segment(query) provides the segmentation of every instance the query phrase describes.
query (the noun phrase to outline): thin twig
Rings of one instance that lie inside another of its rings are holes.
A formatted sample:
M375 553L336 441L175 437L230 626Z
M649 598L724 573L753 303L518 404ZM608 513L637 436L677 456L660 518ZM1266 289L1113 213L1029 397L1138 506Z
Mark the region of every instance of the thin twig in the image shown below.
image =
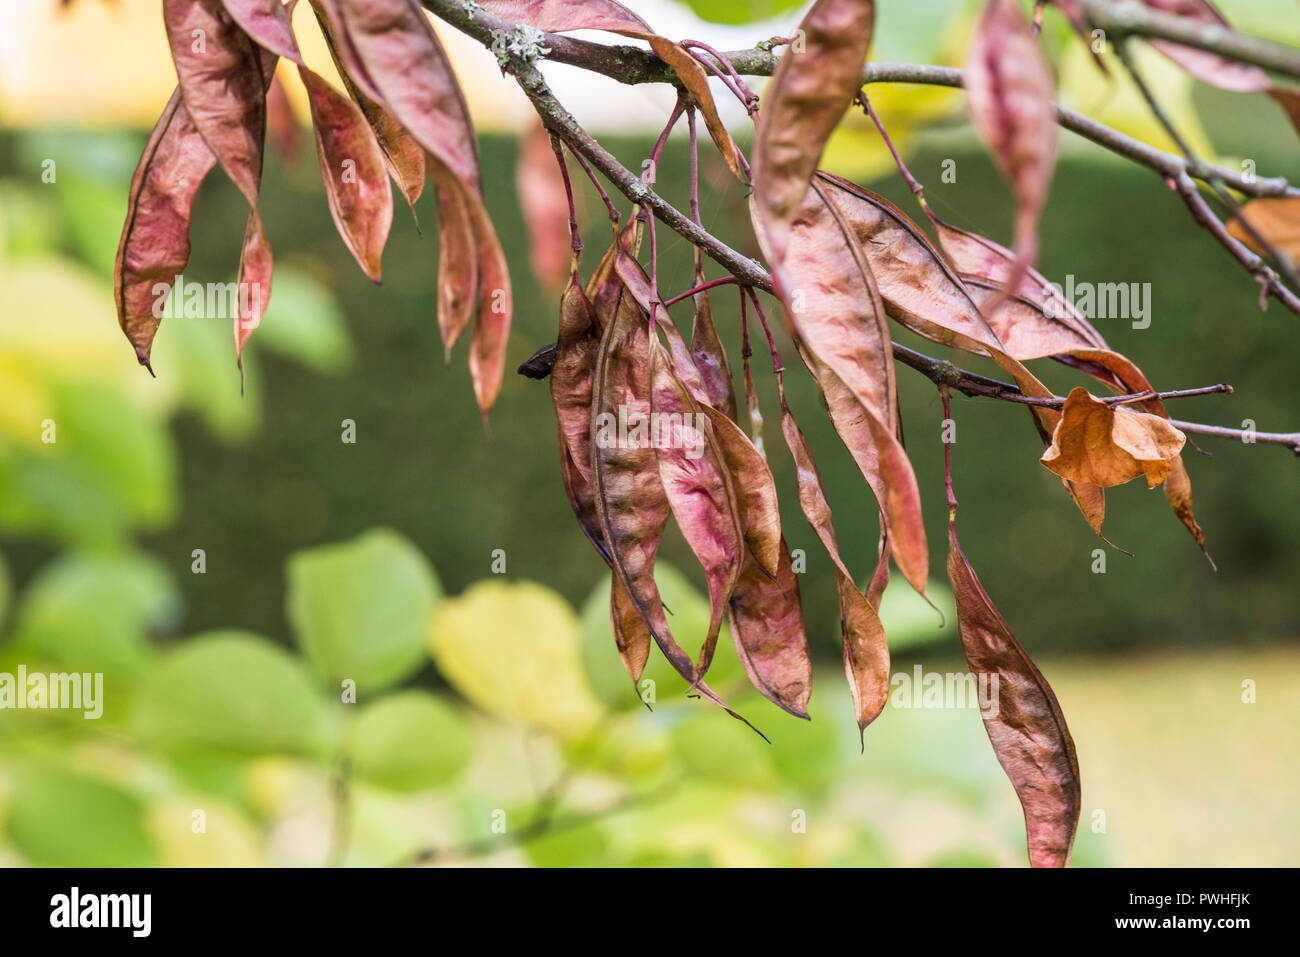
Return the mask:
M1250 221L1242 215L1241 207L1227 189L1220 178L1212 173L1180 133L1146 81L1129 46L1131 40L1123 39L1116 46L1122 64L1154 116L1187 160L1191 172L1209 185L1231 216L1237 219L1254 242L1285 276L1293 287L1300 285L1293 271L1270 241L1260 233Z
M654 245L653 219L658 219L730 272L751 295L751 300L765 321L755 290L772 291L772 278L762 265L728 246L652 190L585 131L555 97L534 62L515 56L507 66L548 130L560 137L580 159L584 157L632 202L651 215L651 241ZM1064 405L1063 397L1039 398L1023 396L1015 385L983 377L894 342L891 349L895 359L918 371L937 384L945 384L967 395L980 395L1023 404ZM424 0L425 5L466 34L490 45L494 32L514 27L479 11L472 19L453 0ZM1200 202L1185 159L1137 143L1086 118L1081 120L1134 145L1157 169L1176 181L1185 181ZM947 68L910 66L893 68L898 73L893 82L929 82L952 86L961 85L961 71ZM726 55L741 73L768 73L776 62L769 49L760 48ZM600 57L649 56L635 48L583 43L580 47L582 60L609 65ZM1258 432L1258 441L1292 445L1291 436ZM1241 430L1220 432L1217 427L1206 426L1200 434L1241 436ZM1288 307L1300 314L1300 302L1287 289ZM864 74L864 84L885 79L884 75L871 78L873 63ZM1232 250L1244 266L1251 252ZM768 329L775 365L781 365ZM1206 207L1209 217L1222 230L1222 224ZM762 65L764 56L769 61L767 70L751 68ZM659 75L664 82L671 82L670 73ZM758 64L745 60L752 52ZM1300 196L1283 182L1282 188ZM1268 266L1254 256L1264 271ZM575 49L559 43L557 49ZM625 82L652 82L647 78ZM636 69L629 61L626 70Z

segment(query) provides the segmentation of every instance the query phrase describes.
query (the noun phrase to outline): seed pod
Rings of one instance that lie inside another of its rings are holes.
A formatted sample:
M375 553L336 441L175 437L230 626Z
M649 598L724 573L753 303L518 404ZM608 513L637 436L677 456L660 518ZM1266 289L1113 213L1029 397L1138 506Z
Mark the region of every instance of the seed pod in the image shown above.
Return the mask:
M1078 762L1072 738L1051 687L1007 626L976 576L958 542L954 523L950 520L948 570L956 604L959 636L970 671L977 676L996 676L997 709L981 709L981 715L996 756L1015 789L1024 811L1030 865L1036 867L1064 867L1068 860L1078 822L1081 803Z
M805 439L790 411L778 376L782 407L782 432L795 463L801 509L834 563L840 608L845 670L853 697L860 733L881 713L888 699L890 666L889 650L883 626L875 607L857 587L840 557L829 506L820 477Z
M785 540L780 540L777 575L773 579L761 570L751 554L746 555L729 607L729 622L737 653L752 684L766 698L793 715L806 719L812 679L812 669L800 598L798 576L793 570L790 553Z
M964 84L973 125L1012 187L1016 200L1015 233L1016 257L1006 286L1014 292L1028 268L1036 261L1038 249L1038 223L1045 205L1056 162L1057 128L1052 79L1036 37L1014 0L988 0L973 32L967 59Z
M737 416L737 404L730 365L713 320L709 294L707 290L696 294L693 298L695 307L690 352L701 379L708 405L720 411L734 421ZM702 285L705 281L702 273L698 268L695 277L695 286Z
M741 522L732 477L700 403L696 402L676 375L667 354L656 338L650 339L651 405L651 429L661 483L675 520L686 541L704 571L710 601L710 620L697 663L698 674L705 675L711 663L722 621L740 572L745 535Z

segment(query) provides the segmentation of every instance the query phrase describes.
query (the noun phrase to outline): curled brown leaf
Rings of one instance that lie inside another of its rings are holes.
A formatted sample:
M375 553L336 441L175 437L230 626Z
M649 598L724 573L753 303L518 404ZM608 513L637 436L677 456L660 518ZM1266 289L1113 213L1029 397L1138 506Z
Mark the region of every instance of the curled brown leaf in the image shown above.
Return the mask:
M1144 474L1150 488L1163 482L1170 472L1172 459L1176 457L1185 443L1185 436L1164 417L1105 403L1077 386L1068 396L1050 445L1041 460L1049 469L1066 478L1103 487L1121 484Z

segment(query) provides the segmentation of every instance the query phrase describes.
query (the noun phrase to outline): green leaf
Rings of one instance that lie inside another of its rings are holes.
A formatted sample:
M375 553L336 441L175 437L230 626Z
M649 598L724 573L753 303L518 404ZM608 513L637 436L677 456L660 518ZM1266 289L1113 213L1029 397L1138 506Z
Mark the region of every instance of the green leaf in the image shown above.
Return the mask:
M246 754L292 754L323 758L329 755L333 727L332 716L299 659L258 636L237 630L206 633L184 642L157 665L144 680L133 717L134 730L149 743L162 748L180 750L209 748Z
M288 562L287 614L299 643L317 674L333 685L352 679L359 694L374 693L412 675L421 666L429 618L441 596L441 587L427 559L411 542L389 529L375 529L347 542L295 552Z
M490 713L547 728L569 737L580 736L602 719L603 709L591 689L582 670L579 626L568 604L552 590L536 583L489 580L472 585L462 596L444 601L435 615L431 629L431 651L439 670L468 699Z
M61 771L39 771L20 779L7 811L7 829L14 844L32 864L51 867L147 867L156 864L156 855L145 825L143 803L133 795L100 781Z
M15 623L15 640L26 652L79 671L102 672L109 676L109 686L137 678L153 657L147 638L150 631L177 622L181 613L181 598L169 570L154 557L132 552L64 554L41 569L24 592Z
M170 437L162 423L142 412L118 393L102 386L58 386L50 415L54 442L38 442L32 447L14 447L11 454L0 457L0 525L29 534L47 534L66 541L101 544L119 543L132 526L159 527L174 513L177 498L175 453ZM39 435L46 429L40 419L31 424L32 435Z
M686 0L686 3L699 18L715 23L738 25L752 23L771 19L780 14L795 10L802 6L805 0Z
M775 786L776 779L767 744L750 729L721 712L706 712L693 715L673 728L673 738L676 752L694 782L723 784L736 787L766 790Z
M276 269L273 294L258 333L258 344L325 375L337 374L349 367L353 359L352 346L342 312L332 293L310 274L292 266L281 266Z
M952 640L952 632L941 627L940 614L912 589L904 587L888 587L882 597L879 614L887 634L891 651L895 653L914 648ZM950 588L940 582L929 582L927 586L927 594L943 615L942 621L950 626L956 619L955 603Z
M5 620L12 594L12 586L7 564L1 551L0 553L0 634L4 633Z
M459 713L439 697L422 690L411 690L386 697L371 705L363 707L348 732L348 756L351 769L363 780L394 791L418 791L445 783L463 768L470 756L471 740L468 725Z

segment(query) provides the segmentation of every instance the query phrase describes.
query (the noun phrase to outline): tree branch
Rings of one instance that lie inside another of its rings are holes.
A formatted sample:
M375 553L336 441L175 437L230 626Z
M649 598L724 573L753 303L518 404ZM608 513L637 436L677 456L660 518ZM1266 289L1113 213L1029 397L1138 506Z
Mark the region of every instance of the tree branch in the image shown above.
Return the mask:
M565 142L578 157L588 160L630 201L651 211L655 217L703 251L735 277L742 286L772 292L772 279L762 265L723 243L648 187L641 178L625 167L581 127L565 107L555 98L535 62L513 55L504 68L513 75L548 130ZM1062 397L1042 398L1023 396L1017 386L964 370L945 360L936 359L895 342L891 344L894 358L940 385L946 385L970 396L984 396L1022 404L1061 407L1065 401ZM466 34L489 46L501 31L513 31L515 27L476 9L471 15L457 0L423 0L423 4ZM535 353L519 370L533 379L546 377L554 360L554 346L547 346ZM547 47L555 40L554 52L579 43L583 58L592 55L592 50L627 50L632 48L605 47L547 33ZM920 76L939 71L960 83L960 71L931 66L905 68L908 75ZM1203 389L1141 396L1151 398L1232 391L1228 385ZM1257 440L1297 446L1296 436L1257 432ZM1199 425L1186 431L1201 430L1201 434L1240 437L1242 432ZM1170 154L1161 154L1181 166L1183 179L1191 182L1184 159ZM740 73L753 72L744 61L733 64ZM1118 396L1114 401L1135 400L1138 396ZM756 50L770 57L770 51Z
M1202 171L1194 170L1183 157L1160 150L1110 128L1082 114L1058 105L1057 114L1060 126L1168 178L1186 172L1196 177L1201 172L1217 176L1240 193L1252 196L1300 196L1300 190L1281 177L1247 179L1242 173L1208 163ZM550 33L545 35L546 60L575 67L611 78L627 85L658 83L682 86L674 70L649 51L624 44L601 44ZM919 64L868 63L864 68L862 84L903 83L961 88L963 84L963 71L957 68ZM478 11L471 16L457 0L422 0L424 6L454 27L490 47L494 30L512 31L515 26ZM765 41L752 48L721 53L739 75L771 76L780 58L771 51L776 41Z
M1189 18L1164 12L1130 0L1115 2L1108 0L1079 0L1088 19L1094 26L1117 38L1133 36L1169 41L1300 79L1300 50L1238 32L1225 25L1203 23Z

